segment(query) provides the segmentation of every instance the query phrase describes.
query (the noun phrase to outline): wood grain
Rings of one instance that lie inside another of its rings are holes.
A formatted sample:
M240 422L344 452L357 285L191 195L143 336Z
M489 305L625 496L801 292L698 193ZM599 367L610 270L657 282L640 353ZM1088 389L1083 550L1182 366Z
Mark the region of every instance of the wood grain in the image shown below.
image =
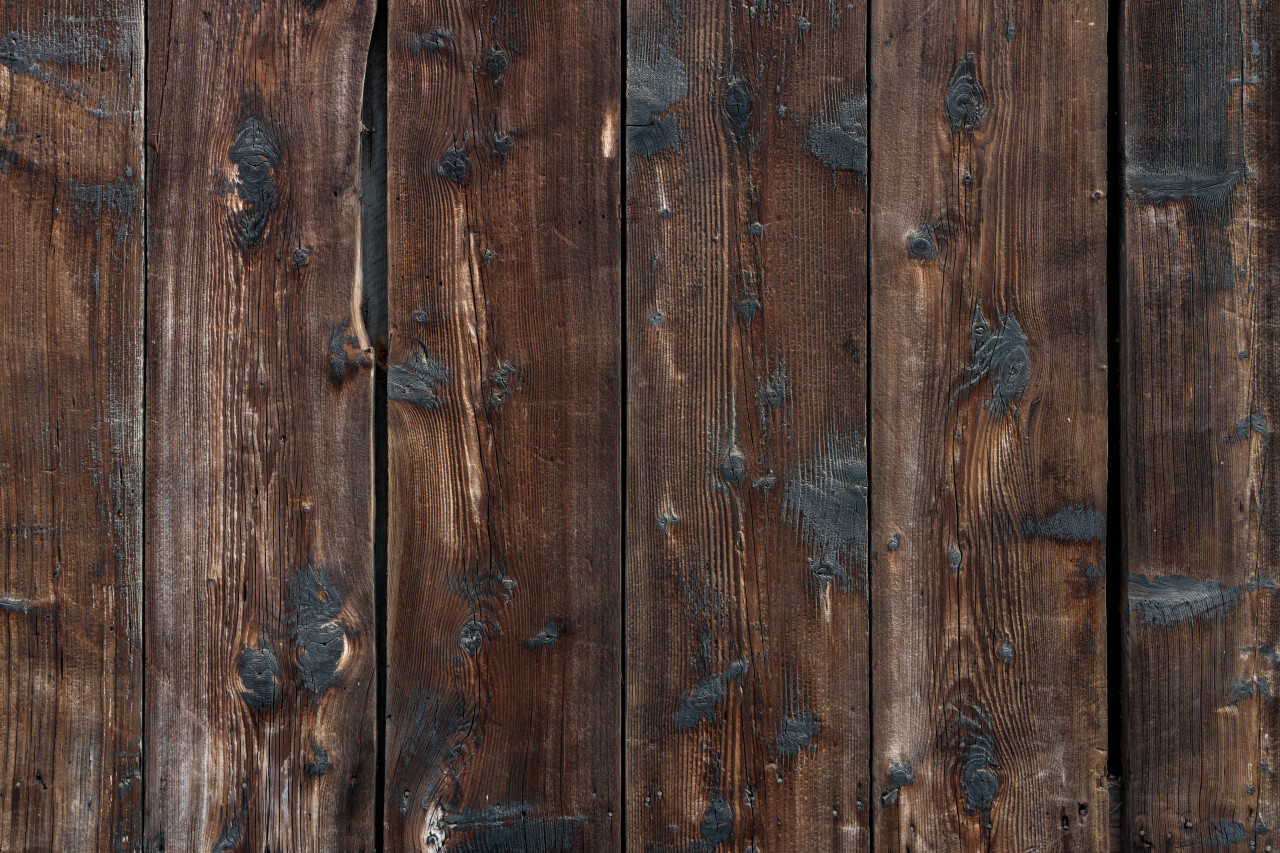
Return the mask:
M633 851L865 851L870 849L869 709L867 704L866 203L865 7L861 4L672 3L641 0L628 6L627 333L629 364L627 555L627 849Z
M621 835L620 260L619 5L595 2L391 0L388 31L388 444L389 466L386 847L388 851L589 851L618 849Z
M125 0L33 0L0 10L0 349L0 527L0 849L18 851L99 851L134 849L142 834L141 758L142 642L141 634L143 257L142 146L142 3Z
M361 320L359 150L362 78L375 8L368 0L293 0L204 6L187 0L161 0L150 7L148 117L150 227L147 384L146 791L147 844L150 850L372 850L376 754L371 452L372 353Z
M1040 4L895 1L872 6L871 193L871 399L874 757L877 850L1104 850L1108 829L1104 560L1107 469L1106 258L1106 4L1092 0Z
M1126 169L1122 416L1125 541L1128 563L1125 695L1126 848L1207 848L1271 850L1273 828L1280 824L1274 737L1280 729L1274 700L1280 618L1275 601L1275 573L1280 564L1279 469L1270 434L1280 416L1280 253L1275 240L1280 213L1280 9L1254 2L1201 4L1169 0L1133 0L1125 6L1122 79Z

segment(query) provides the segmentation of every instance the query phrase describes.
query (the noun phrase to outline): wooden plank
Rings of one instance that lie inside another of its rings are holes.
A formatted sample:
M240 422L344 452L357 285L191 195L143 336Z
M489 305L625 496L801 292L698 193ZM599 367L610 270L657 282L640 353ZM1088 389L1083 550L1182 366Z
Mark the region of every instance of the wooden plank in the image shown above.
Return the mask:
M643 0L628 5L627 324L629 379L627 554L628 575L627 850L637 851L755 850L862 851L871 849L867 649L866 266L866 172L865 5L767 2L675 4Z
M1270 851L1280 817L1280 786L1271 770L1280 764L1271 738L1280 731L1275 647L1280 629L1274 589L1280 561L1280 465L1270 435L1280 417L1280 293L1280 249L1275 248L1280 212L1280 80L1280 9L1268 3L1196 3L1179 0L1133 0L1125 5L1122 81L1126 178L1122 357L1124 538L1128 561L1125 706L1126 844L1130 849L1188 847Z
M391 0L388 32L388 438L389 470L386 845L387 850L618 850L621 829L620 268L619 4L586 0L504 2Z
M372 356L361 320L359 149L361 87L375 6L368 0L315 0L206 6L184 0L159 0L150 10L148 111L150 243L147 410L146 759L147 842L154 850L372 850L376 755L371 453Z
M131 0L33 0L0 10L0 332L0 396L6 403L0 425L0 708L0 850L28 851L133 849L142 835L141 760L142 639L141 635L143 258L142 147L142 3Z
M874 767L877 790L876 849L1105 850L1108 834L1106 664L1104 569L1107 489L1106 200L1107 5L1103 2L958 4L895 0L872 8L872 211L871 397Z

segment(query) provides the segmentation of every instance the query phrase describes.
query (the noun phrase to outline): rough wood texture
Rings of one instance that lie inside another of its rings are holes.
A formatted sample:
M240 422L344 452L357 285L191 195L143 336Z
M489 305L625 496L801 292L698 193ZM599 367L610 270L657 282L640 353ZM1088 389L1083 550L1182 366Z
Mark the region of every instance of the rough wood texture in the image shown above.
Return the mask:
M962 4L899 0L873 5L871 399L874 757L877 850L1105 850L1107 843L1104 551L1107 472L1106 267L1106 3L1100 2Z
M129 0L32 0L0 11L0 381L0 526L0 849L18 851L102 851L129 849L141 840L141 548L143 208L142 203L142 3Z
M1280 212L1280 9L1273 4L1132 0L1126 5L1123 63L1127 195L1122 378L1125 535L1128 569L1126 655L1126 848L1270 850L1279 821L1274 743L1280 721L1274 700L1280 618L1275 602L1280 539L1280 468L1271 433L1280 417L1280 249L1276 249Z
M391 0L389 20L388 176L389 274L388 442L389 464L386 849L392 851L599 851L619 849L621 828L620 303L620 136L618 3L584 1Z
M375 635L372 571L371 396L372 356L361 322L359 148L362 79L375 9L367 0L202 5L185 0L158 0L150 6L148 119L150 228L147 417L146 810L148 846L154 850L369 850L373 848Z
M865 436L866 188L865 7L860 4L667 3L643 0L629 5L627 151L629 412L627 542L628 592L627 849L634 851L869 851L870 804L867 645L867 469Z

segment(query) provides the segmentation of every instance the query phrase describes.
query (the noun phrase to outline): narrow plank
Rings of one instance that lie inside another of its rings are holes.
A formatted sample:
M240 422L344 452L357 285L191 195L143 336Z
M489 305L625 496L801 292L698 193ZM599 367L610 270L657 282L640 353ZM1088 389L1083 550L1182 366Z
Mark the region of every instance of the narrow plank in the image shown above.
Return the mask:
M469 850L588 851L619 849L621 828L620 265L620 5L613 2L391 0L388 29L388 598L385 840L387 851Z
M1280 787L1271 768L1280 766L1271 738L1280 731L1280 710L1274 704L1280 614L1273 596L1280 559L1280 461L1273 452L1271 433L1280 416L1280 248L1276 248L1280 203L1280 8L1262 2L1196 4L1179 0L1133 0L1125 5L1122 81L1126 180L1122 358L1125 542L1128 572L1125 695L1126 845L1132 849L1207 848L1271 850L1270 830L1280 824Z
M858 3L665 3L637 0L628 12L627 327L629 378L627 573L627 849L634 851L866 851L870 849L869 713L867 692L866 221L865 5Z
M871 399L874 757L877 850L1105 850L1108 842L1105 551L1107 485L1106 224L1107 7L1099 0L1035 4L893 1L873 5Z
M371 453L372 355L361 319L359 149L362 80L374 14L371 0L289 0L276 4L199 4L184 0L159 0L150 8L148 118L150 226L147 384L146 787L147 842L150 850L372 850L376 759Z
M101 851L135 849L142 837L142 637L141 633L143 258L142 142L142 3L134 0L30 0L0 10L0 365L0 397L7 402L0 423L0 713L0 849L18 851Z

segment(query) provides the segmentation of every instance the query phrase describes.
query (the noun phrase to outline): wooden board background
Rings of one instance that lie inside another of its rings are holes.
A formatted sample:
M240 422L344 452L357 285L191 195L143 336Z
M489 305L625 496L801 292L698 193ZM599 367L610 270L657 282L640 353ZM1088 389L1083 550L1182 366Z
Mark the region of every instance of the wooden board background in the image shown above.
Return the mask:
M1152 850L1269 853L1278 815L1276 463L1280 179L1280 12L1263 0L1060 0L1046 4L889 1L289 0L237 3L26 0L0 12L0 400L13 400L0 422L0 850L635 852Z
M869 718L867 669L866 242L866 166L865 11L859 3L811 12L805 5L634 2L628 6L627 225L628 460L627 527L627 850L640 851L728 849L859 851L870 850Z
M6 401L0 423L0 805L0 850L129 850L142 836L142 558L143 250L144 241L142 4L125 0L42 0L5 7L0 16L0 346L0 397Z

